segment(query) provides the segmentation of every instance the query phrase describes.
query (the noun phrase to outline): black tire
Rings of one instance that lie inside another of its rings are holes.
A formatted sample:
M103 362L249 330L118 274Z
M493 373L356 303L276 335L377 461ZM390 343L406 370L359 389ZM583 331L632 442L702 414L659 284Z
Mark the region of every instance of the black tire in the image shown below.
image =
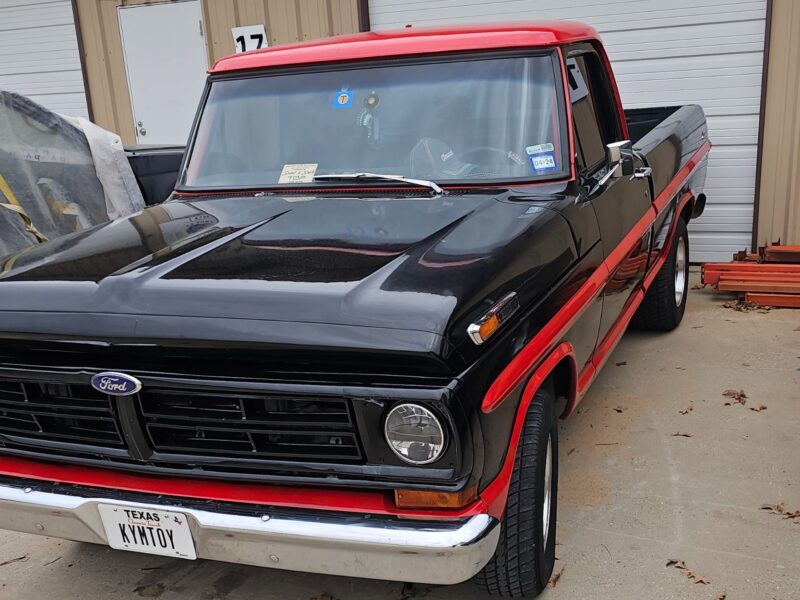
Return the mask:
M493 558L476 577L477 584L491 594L512 598L532 598L538 595L548 583L554 567L557 506L558 458L557 424L553 392L543 386L535 395L528 410L519 443L498 545ZM549 520L546 538L544 534L543 511L546 463L548 440L550 440L551 460L551 486Z
M687 227L683 219L679 219L667 259L654 280L643 301L634 316L632 323L635 328L658 331L671 331L679 325L684 315L688 294L689 268L689 245ZM679 300L675 289L680 285L679 270L682 270L682 293ZM682 266L679 256L681 244L683 248L683 255Z

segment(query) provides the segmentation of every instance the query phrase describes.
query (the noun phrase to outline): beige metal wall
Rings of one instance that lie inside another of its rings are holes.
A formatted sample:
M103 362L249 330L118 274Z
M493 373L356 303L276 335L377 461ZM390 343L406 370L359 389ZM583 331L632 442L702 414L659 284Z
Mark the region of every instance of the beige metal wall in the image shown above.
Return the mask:
M271 46L333 35L357 32L359 27L358 0L201 0L209 65L219 58L235 52L230 28L246 25L265 24ZM134 144L136 140L123 54L117 11L118 6L155 3L165 0L75 0L82 42L83 56L93 117L98 124L120 134L125 144Z
M760 245L780 239L782 243L800 244L800 100L800 13L800 3L796 0L773 0L767 88L761 167L761 176L756 243Z

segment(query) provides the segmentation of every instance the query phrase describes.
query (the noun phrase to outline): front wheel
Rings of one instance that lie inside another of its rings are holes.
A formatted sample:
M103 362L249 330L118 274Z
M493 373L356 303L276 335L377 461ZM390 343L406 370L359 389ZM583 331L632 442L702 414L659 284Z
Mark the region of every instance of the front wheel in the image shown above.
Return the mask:
M683 219L679 219L667 259L655 278L642 303L635 314L632 323L635 328L662 331L670 331L676 328L682 320L685 311L688 292L689 270L689 247L687 227Z
M476 577L477 583L489 593L511 598L532 598L539 594L548 583L554 567L557 504L558 456L557 424L553 392L543 386L535 395L528 410L518 446L506 507L497 549L492 559Z

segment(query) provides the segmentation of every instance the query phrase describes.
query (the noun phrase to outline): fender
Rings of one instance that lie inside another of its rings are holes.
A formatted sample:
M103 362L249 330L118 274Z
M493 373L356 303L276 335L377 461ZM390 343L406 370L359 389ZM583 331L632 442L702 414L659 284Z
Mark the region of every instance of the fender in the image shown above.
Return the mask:
M507 453L501 470L497 477L487 486L481 494L481 499L485 504L489 514L499 519L503 516L511 478L516 458L516 450L518 445L528 408L535 394L557 366L566 360L570 370L570 388L568 394L568 405L576 403L577 385L577 365L573 346L568 342L561 342L547 357L534 372L529 379L524 389L516 415Z

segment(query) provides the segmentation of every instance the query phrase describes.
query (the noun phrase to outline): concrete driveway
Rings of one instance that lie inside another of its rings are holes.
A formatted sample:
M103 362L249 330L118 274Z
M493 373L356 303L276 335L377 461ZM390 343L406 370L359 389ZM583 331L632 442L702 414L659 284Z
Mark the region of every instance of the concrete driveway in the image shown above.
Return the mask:
M556 570L562 572L555 588L546 590L541 599L621 600L702 599L800 599L800 525L759 507L784 502L789 509L800 509L800 310L742 313L720 307L725 298L707 290L692 290L684 323L673 334L627 333L575 416L561 425L560 456L559 522ZM191 599L404 600L424 597L428 600L482 599L483 595L470 583L448 588L303 574L200 561L188 562L110 550L104 547L0 531L0 564L21 557L25 558L0 566L0 598L13 600L136 598ZM725 406L724 389L744 389L747 403ZM665 566L670 558L685 561L686 570ZM709 583L695 583L688 571Z

